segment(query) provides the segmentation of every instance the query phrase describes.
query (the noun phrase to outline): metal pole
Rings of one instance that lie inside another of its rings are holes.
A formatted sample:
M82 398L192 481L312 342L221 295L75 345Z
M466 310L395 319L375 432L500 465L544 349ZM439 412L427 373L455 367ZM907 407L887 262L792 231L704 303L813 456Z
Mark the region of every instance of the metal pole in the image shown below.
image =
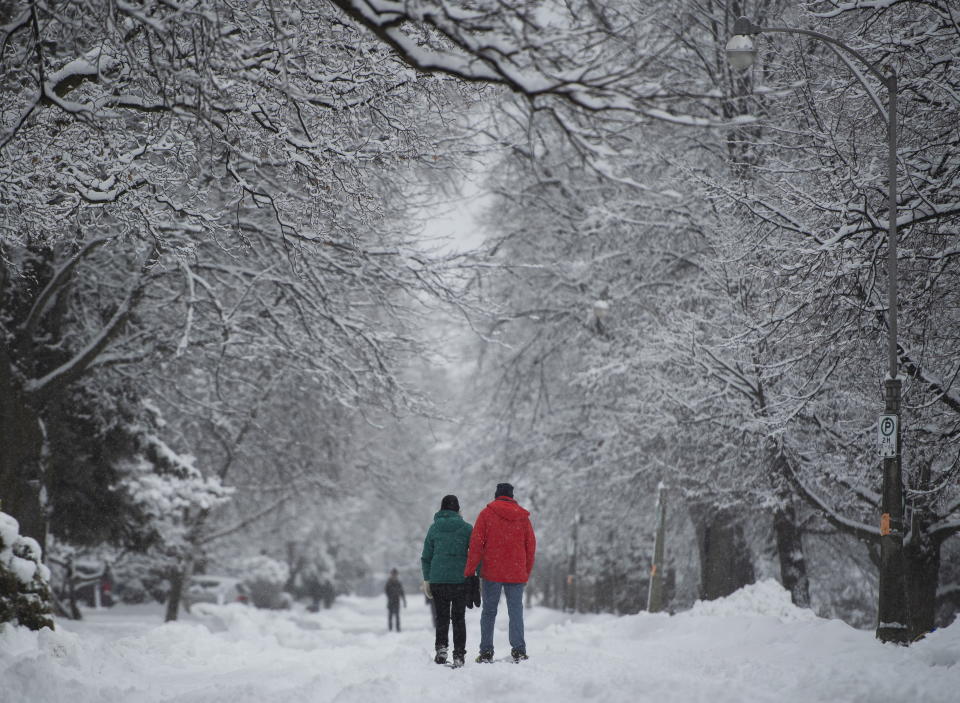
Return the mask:
M661 482L658 487L657 498L657 527L655 541L653 562L651 568L648 595L647 610L652 613L661 611L663 607L663 571L666 504L666 486Z
M885 384L885 413L897 416L896 456L883 458L883 474L880 531L880 557L877 638L884 642L907 643L911 637L908 627L909 615L905 584L906 572L903 553L904 514L901 458L902 454L900 413L901 383L898 372L897 335L898 290L897 167L897 77L891 68L884 80L888 91L888 357L889 368Z
M889 68L885 83L888 90L888 117L887 121L888 151L888 309L889 326L888 335L888 349L889 375L891 379L898 379L898 356L897 351L898 321L898 234L897 211L897 155L898 135L897 112L898 85L897 76L893 69Z
M880 533L881 561L880 565L877 638L885 642L907 643L910 635L908 631L909 613L906 595L906 570L903 555L904 513L903 501L900 405L902 385L898 373L897 337L898 283L897 172L897 147L898 143L897 114L898 83L895 71L889 66L882 72L862 54L833 37L815 31L785 27L761 27L746 17L738 17L733 28L733 35L754 35L769 32L801 34L826 42L853 56L884 84L889 94L886 115L878 101L874 101L880 115L887 127L888 158L888 373L885 382L885 413L897 416L896 449L894 457L885 457L883 461ZM872 96L871 90L861 75L854 71L854 75Z

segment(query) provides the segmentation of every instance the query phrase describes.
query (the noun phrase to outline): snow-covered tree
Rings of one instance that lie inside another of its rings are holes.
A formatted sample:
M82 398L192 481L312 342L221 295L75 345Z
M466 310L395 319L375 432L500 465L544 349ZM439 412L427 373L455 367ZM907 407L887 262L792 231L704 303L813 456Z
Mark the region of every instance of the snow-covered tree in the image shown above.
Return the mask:
M185 13L161 3L138 5L70 2L61 6L2 4L2 83L5 99L0 110L0 177L6 185L0 195L0 280L5 302L0 363L0 438L7 450L0 460L0 481L12 487L6 501L26 532L42 538L46 520L44 455L50 447L42 429L50 407L81 379L127 373L173 395L169 402L208 414L214 424L259 405L249 379L268 380L288 372L314 385L314 391L347 406L405 404L392 367L410 348L401 321L416 296L449 296L430 257L410 246L400 219L425 196L420 185L432 171L455 172L463 132L454 114L473 97L451 80L417 75L328 4L228 7L212 1ZM193 383L184 399L168 383L177 375Z
M171 585L171 596L168 600L167 620L176 619L183 582L192 574L199 549L197 526L201 516L207 514L229 501L234 490L223 485L217 476L204 474L197 466L195 456L177 452L151 430L158 425L163 426L162 418L154 417L150 426L130 428L132 433L139 438L136 451L130 458L122 460L117 468L120 480L113 490L120 492L141 513L146 535L144 540Z
M797 598L804 599L804 567L797 499L819 510L833 526L875 543L880 531L862 521L874 519L878 475L869 442L886 331L883 302L885 218L882 123L876 119L876 99L826 45L761 40L761 64L750 77L731 76L721 53L736 9L766 24L814 25L855 45L874 61L895 61L900 74L905 184L901 182L903 245L901 363L913 380L906 393L927 393L912 403L923 416L951 406L949 344L956 323L940 301L948 300L955 194L956 93L941 57L956 36L945 4L913 8L901 3L866 8L825 2L801 9L766 3L732 6L663 3L659 31L677 41L669 60L688 101L742 126L724 133L696 131L666 135L637 119L613 133L605 114L587 120L549 85L541 95L513 86L533 107L524 137L505 139L519 159L535 163L530 175L501 189L505 201L518 203L496 228L509 264L490 289L511 303L498 325L517 350L502 355L500 406L505 416L548 429L525 445L500 445L524 467L539 453L569 467L595 465L582 454L598 438L608 449L632 418L646 435L670 439L682 449L654 453L657 460L676 467L690 497L707 496L709 506L741 512L750 505L772 512L781 555L781 572ZM940 541L954 531L949 430L925 431L915 440L907 433L905 443L944 460L940 468L909 469L917 528L907 538L918 559L909 569L917 579L916 613L932 613L931 570ZM609 267L602 234L617 238L644 267L667 254L673 265L630 286L630 276ZM580 326L609 336L608 358L591 364ZM556 167L564 152L556 137L545 136L548 122L576 150L567 171ZM625 444L634 448L634 464L651 461L648 446L634 435ZM818 496L838 491L857 519ZM598 478L623 477L608 455ZM573 389L580 390L585 412L574 414ZM650 152L658 152L672 168L657 170ZM564 268L585 260L580 276L566 276ZM590 319L590 298L607 317ZM656 200L672 193L678 196L671 209ZM927 630L932 622L922 615L914 629ZM527 58L502 57L499 67ZM925 371L932 364L948 369L942 374ZM921 418L915 427L934 427Z

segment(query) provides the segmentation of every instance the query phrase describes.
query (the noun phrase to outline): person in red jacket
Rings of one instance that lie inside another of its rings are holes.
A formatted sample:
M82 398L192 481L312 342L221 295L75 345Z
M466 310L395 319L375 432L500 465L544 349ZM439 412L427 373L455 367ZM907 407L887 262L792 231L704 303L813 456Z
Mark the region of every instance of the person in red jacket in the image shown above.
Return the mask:
M482 599L480 652L476 662L492 662L494 650L493 643L494 626L501 592L505 593L509 620L509 636L512 658L517 662L527 659L523 620L523 592L534 564L536 541L528 511L519 506L513 497L513 486L508 483L501 483L496 486L495 499L482 510L476 520L470 540L467 561L464 572L465 578L474 575L478 567L482 582Z

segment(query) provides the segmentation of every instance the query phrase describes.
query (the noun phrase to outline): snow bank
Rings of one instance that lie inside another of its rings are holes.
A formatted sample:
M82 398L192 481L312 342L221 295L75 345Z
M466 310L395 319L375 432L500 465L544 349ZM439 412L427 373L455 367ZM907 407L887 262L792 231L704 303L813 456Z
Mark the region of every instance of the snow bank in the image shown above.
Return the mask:
M776 584L764 582L719 601L701 604L684 615L572 615L539 607L526 611L526 641L532 659L519 665L508 664L505 607L497 621L495 665L468 664L457 672L431 663L433 639L428 610L420 598L412 598L401 614L403 633L387 633L385 599L340 597L332 609L315 613L259 610L239 605L197 606L186 622L161 625L159 607L150 612L120 605L77 623L61 623L57 632L0 629L0 700L52 703L289 703L348 702L435 703L490 701L505 703L553 702L656 703L873 703L875 699L954 703L960 686L960 626L945 628L908 648L880 645L871 633L797 611ZM476 653L479 631L479 611L467 611L468 653Z
M759 615L778 618L781 622L813 621L819 618L809 609L800 608L793 604L790 593L776 580L768 579L744 587L727 597L709 601L697 601L685 615L691 617L722 617Z
M306 618L300 620L287 612L280 614L276 611L235 604L220 606L205 604L199 604L193 607L193 614L210 630L234 641L242 641L266 648L275 647L304 650L313 650L337 644L328 634L319 632L319 626L310 624Z

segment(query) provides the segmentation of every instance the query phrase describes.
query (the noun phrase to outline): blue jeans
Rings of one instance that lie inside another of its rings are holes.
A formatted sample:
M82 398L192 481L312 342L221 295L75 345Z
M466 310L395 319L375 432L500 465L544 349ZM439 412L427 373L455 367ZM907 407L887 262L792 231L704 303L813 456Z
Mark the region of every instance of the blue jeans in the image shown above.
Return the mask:
M502 589L506 596L509 623L509 640L511 648L525 651L523 616L523 599L524 583L505 583L482 580L482 599L480 652L493 652L494 648L493 644L494 626Z

